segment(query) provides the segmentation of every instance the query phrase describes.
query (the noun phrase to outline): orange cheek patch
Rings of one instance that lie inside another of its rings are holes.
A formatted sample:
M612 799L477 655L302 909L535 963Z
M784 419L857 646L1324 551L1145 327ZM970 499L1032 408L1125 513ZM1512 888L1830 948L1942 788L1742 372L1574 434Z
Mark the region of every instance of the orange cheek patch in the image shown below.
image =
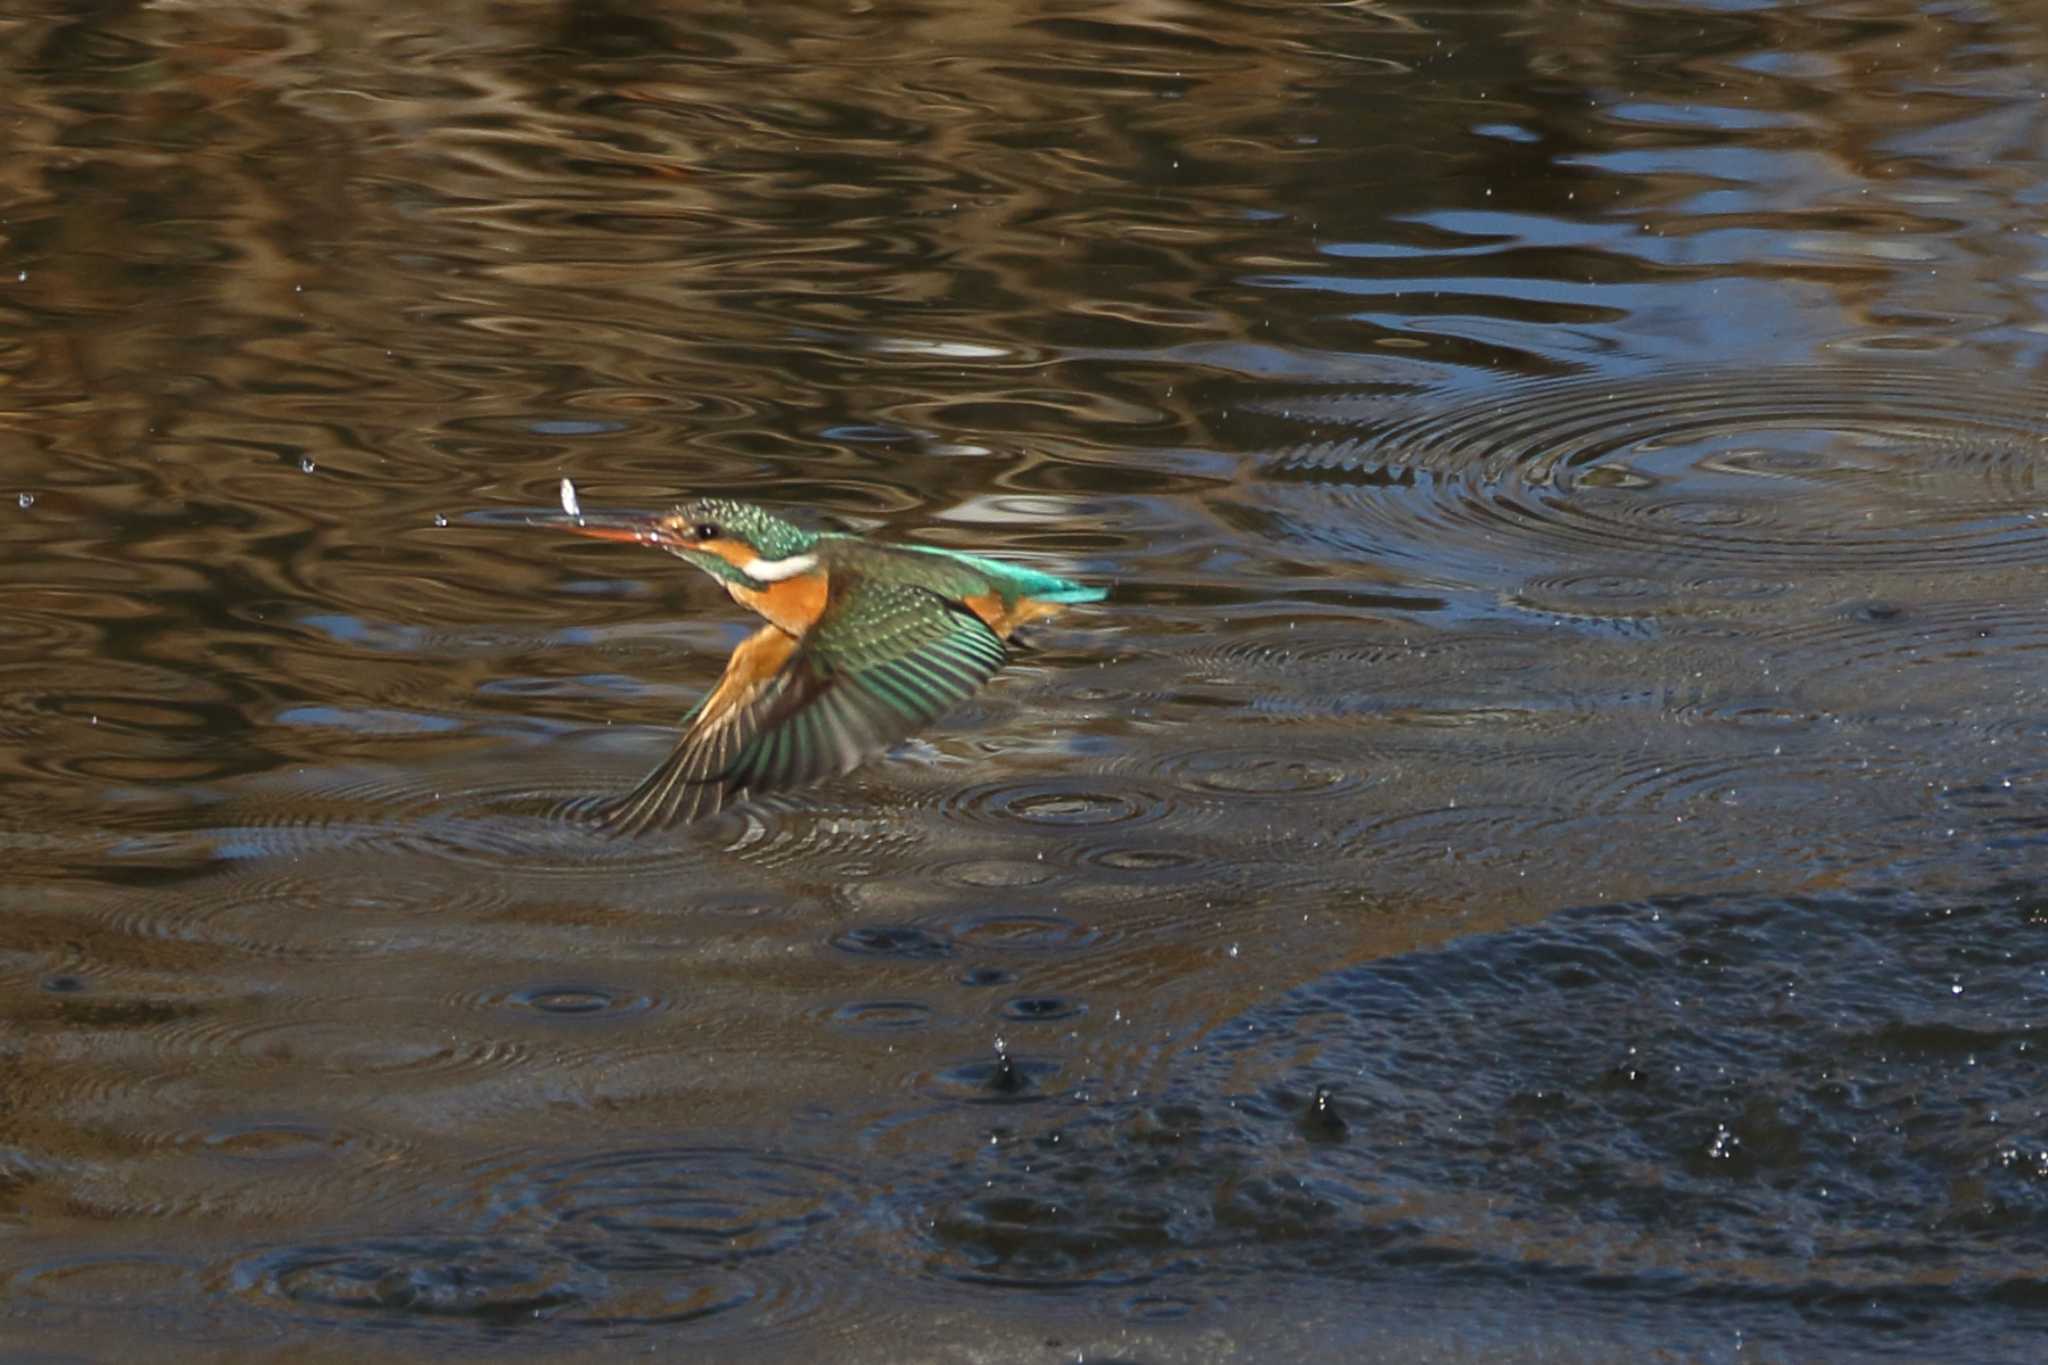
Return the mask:
M693 548L714 554L737 568L742 568L756 557L756 552L743 542L728 538L715 538L694 543Z

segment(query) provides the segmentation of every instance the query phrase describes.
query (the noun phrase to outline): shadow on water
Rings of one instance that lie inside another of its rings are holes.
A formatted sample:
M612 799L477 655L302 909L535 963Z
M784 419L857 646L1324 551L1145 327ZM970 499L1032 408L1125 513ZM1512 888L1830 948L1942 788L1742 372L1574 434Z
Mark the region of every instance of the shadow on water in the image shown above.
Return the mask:
M2048 44L2011 14L1946 4L1241 5L1105 2L987 8L455 4L426 15L162 5L15 8L0 33L11 154L0 166L0 1014L11 1083L0 1103L1 1338L85 1353L544 1356L711 1352L723 1359L2034 1359L2042 1327L2048 1146L2033 1033L2047 973L2041 484L2047 448L2040 165ZM987 690L841 781L627 841L564 816L645 772L750 623L674 560L523 526L568 474L593 505L660 506L685 492L747 495L844 529L1016 558L1115 590L1043 627Z
M1561 914L1542 924L1335 972L1220 1024L1157 1093L1072 1107L1053 1122L1008 1125L973 1159L922 1184L897 1212L929 1270L962 1280L1046 1289L1144 1285L1150 1295L1185 1304L1279 1280L1355 1282L1381 1295L1393 1284L1475 1287L1515 1300L1556 1297L1627 1338L1675 1304L1765 1348L1802 1341L1813 1323L1882 1328L1894 1348L1916 1353L2022 1340L2042 1302L2037 1263L2014 1252L2039 1224L2048 1176L2032 1008L2041 988L2047 913L2032 886L1992 886L1976 899L1931 901L1907 895L1640 902Z

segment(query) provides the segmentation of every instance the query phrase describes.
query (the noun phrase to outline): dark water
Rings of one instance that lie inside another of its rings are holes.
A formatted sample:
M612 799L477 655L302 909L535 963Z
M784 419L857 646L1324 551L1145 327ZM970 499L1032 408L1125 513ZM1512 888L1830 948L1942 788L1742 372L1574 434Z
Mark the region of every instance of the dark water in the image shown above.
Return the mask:
M2038 1360L2048 1325L2048 1102L2035 1026L2048 1006L2048 376L2048 32L2027 6L1957 3L1278 5L1148 0L1090 5L12 6L0 31L0 557L0 1056L0 1337L11 1353L908 1360ZM734 492L898 539L1006 554L1117 589L1067 616L968 708L855 776L696 828L607 843L548 813L636 778L751 623L673 560L520 527L568 474L594 505Z

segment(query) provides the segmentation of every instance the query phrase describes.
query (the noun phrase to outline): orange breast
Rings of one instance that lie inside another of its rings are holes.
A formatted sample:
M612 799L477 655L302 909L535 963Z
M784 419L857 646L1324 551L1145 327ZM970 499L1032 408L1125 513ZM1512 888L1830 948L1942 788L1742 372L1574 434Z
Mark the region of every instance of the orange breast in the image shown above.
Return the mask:
M828 575L822 571L814 571L770 584L764 589L756 590L728 583L728 591L735 600L755 611L779 628L793 635L802 635L812 628L825 609L828 593Z

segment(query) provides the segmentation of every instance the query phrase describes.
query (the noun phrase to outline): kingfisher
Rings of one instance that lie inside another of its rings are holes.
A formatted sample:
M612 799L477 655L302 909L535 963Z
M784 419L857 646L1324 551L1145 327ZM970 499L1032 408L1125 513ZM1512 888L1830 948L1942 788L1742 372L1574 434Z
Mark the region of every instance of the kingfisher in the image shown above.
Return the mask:
M696 498L661 514L583 514L570 480L562 480L563 515L544 520L578 535L657 547L712 575L736 601L766 622L734 650L719 681L683 719L683 734L670 755L631 791L597 807L598 824L621 835L708 817L732 802L795 788L845 773L966 700L1005 664L1014 631L1074 604L1103 600L1107 591L1025 567L939 547L887 544L850 534L808 531L755 504L718 497Z

